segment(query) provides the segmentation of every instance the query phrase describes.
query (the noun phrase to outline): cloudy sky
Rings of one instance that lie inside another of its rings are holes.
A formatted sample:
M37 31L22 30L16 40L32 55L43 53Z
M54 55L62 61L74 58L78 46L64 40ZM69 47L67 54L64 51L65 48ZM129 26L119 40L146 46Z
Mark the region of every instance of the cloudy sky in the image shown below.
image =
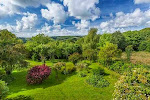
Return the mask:
M123 32L129 30L139 30L146 27L150 27L150 0L0 0L0 30L5 29L7 29L15 34L19 37L30 37L36 35L40 33L43 33L50 36L63 36L72 35L70 36L79 35L86 35L91 27L94 27L99 29L98 33L101 34L105 32L109 32L111 33L115 31L119 30Z

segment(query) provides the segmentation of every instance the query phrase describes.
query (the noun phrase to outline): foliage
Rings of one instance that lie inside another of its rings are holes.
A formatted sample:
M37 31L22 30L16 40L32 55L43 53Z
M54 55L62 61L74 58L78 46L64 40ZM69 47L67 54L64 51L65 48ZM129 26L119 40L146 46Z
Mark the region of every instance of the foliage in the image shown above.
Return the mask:
M76 64L76 70L79 71L88 70L89 68L87 63L84 63L80 62Z
M133 49L133 47L134 46L130 45L125 48L125 49L127 57L127 60L130 61Z
M135 68L133 69L128 72L126 72L123 74L115 85L115 90L113 96L115 100L121 99L122 100L129 100L131 99L136 100L134 99L139 100L148 100L148 99L150 95L150 71L146 69L142 68Z
M101 35L99 41L99 46L102 47L106 44L104 43L111 42L112 36L112 34L105 33Z
M7 100L35 100L30 96L20 95L15 97L4 99Z
M26 53L26 51L22 41L15 36L15 35L10 32L6 30L1 30L0 33L0 67L1 67L5 70L7 75L10 75L13 69L14 70L16 68L25 67L27 66L22 66L22 62L24 61Z
M75 53L69 56L69 61L73 62L75 64L81 59L81 55L79 53Z
M5 82L0 80L0 99L2 99L5 95L6 97L7 92L8 94L9 89L6 84Z
M83 51L83 55L84 59L92 61L95 61L97 58L97 54L96 50L91 49L87 49Z
M28 71L27 80L28 84L38 84L42 83L45 79L47 79L51 72L51 70L48 66L44 65L40 66L36 66L32 68Z
M82 45L82 49L83 51L87 49L97 49L97 44L99 41L99 35L97 35L97 33L98 29L94 28L91 28L88 33L88 35L84 37L84 41Z
M99 69L93 69L92 71L93 75L104 75L107 74L103 71L105 70L99 67L97 68Z
M125 37L124 36L120 31L117 31L112 34L111 43L116 44L117 44L119 49L124 50L126 45Z
M87 80L86 81L86 82L94 87L96 87L100 88L109 86L109 82L102 77L104 76L98 75L91 75L93 76L89 76Z
M73 63L67 63L65 67L64 65L61 69L61 73L64 74L70 74L76 70L76 69Z
M79 73L78 71L78 76L81 77L86 77L88 73L87 71L80 71Z
M56 77L58 80L58 72L62 69L63 65L65 69L64 70L65 75L66 73L66 63L62 62L57 62L59 63L54 64L53 69L54 69L56 73Z
M110 43L107 42L105 46L104 47L100 47L99 56L99 60L102 64L107 65L111 64L112 62L120 58L121 54L121 50L118 49L117 45Z

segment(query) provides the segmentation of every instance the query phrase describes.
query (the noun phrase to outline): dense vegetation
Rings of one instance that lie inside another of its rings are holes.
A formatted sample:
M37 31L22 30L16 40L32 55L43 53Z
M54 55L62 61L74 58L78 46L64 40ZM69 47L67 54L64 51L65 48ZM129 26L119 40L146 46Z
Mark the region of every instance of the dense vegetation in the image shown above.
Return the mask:
M39 100L40 99L47 100L66 99L71 100L75 98L83 100L96 100L100 98L102 99L109 100L113 98L118 100L119 99L128 99L126 100L135 99L139 99L148 100L150 97L149 85L150 81L150 70L149 63L136 62L135 64L133 61L133 54L136 52L147 52L147 57L150 51L150 29L148 28L138 31L129 31L122 33L118 31L111 34L109 33L105 33L101 35L96 33L99 31L95 28L91 28L87 36L79 37L78 36L74 37L73 36L67 37L68 36L60 37L50 37L40 34L31 38L26 39L22 38L18 38L13 34L6 30L1 30L0 33L0 93L0 99L17 100L21 99L26 100L26 98L31 99ZM120 79L118 79L120 75ZM118 80L116 84L115 83Z

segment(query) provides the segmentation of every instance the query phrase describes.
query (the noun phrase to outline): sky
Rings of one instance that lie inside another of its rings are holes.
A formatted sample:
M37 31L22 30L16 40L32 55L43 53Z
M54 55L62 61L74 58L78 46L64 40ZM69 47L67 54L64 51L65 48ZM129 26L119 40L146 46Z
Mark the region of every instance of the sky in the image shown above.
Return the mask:
M123 32L131 30L139 30L148 27L150 27L150 0L0 0L0 30L5 29L9 30L10 31L15 34L19 37L31 37L36 35L40 33L42 33L49 36L80 36L87 35L90 28L97 28L98 30L98 34L108 33L112 33L119 30L119 31Z

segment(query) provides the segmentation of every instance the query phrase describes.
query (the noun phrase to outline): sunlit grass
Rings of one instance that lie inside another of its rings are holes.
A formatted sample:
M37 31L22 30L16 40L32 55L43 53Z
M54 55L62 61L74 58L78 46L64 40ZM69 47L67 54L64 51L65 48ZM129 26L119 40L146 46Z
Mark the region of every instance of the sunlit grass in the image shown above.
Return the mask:
M59 74L59 80L55 79L55 73L53 70L49 78L41 84L37 85L28 85L26 82L26 80L27 70L26 70L19 72L14 72L13 75L15 77L15 81L9 85L10 91L10 95L7 97L13 97L17 95L29 95L35 98L35 100L111 100L112 98L112 94L114 90L114 85L115 83L118 79L119 75L114 72L107 69L97 63L92 63L94 64L90 65L90 68L96 68L100 67L105 69L105 71L108 75L104 77L110 82L110 83L109 87L99 88L92 87L92 86L87 84L85 81L87 77L82 78L80 77L75 73L68 75ZM29 61L28 59L28 62L30 62L31 66L39 65L43 64L41 62ZM45 63L48 65L52 67L53 63L49 61Z

